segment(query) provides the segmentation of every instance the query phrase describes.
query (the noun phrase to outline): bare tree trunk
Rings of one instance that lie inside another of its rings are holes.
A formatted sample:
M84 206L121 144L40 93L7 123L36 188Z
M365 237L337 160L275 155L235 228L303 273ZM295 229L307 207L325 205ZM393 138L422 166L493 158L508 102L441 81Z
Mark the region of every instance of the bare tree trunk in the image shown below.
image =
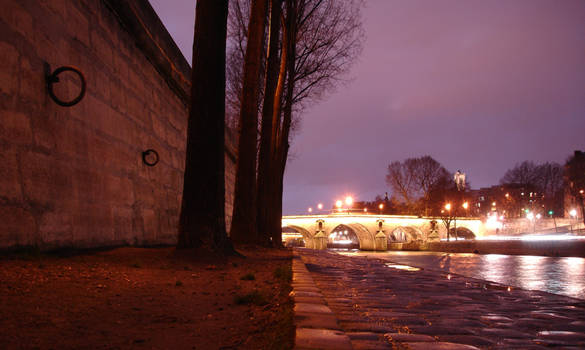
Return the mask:
M278 246L282 243L278 241L274 241L275 232L282 232L281 221L282 211L279 207L282 201L282 186L280 183L280 159L278 153L282 121L281 123L283 92L287 74L288 44L288 37L286 25L282 19L283 33L282 48L278 82L275 94L273 109L273 123L272 136L273 144L271 150L271 165L269 169L270 187L268 195L271 211L269 214L269 234L273 245Z
M196 16L194 32L191 102L189 113L183 193L179 223L178 248L191 248L206 246L216 251L229 252L234 250L226 233L225 220L225 204L224 155L225 149L224 138L225 116L225 68L226 28L228 8L228 0L198 0L196 7Z
M258 199L258 215L257 220L259 241L264 244L269 244L270 230L270 216L274 214L274 209L270 204L271 181L274 181L270 171L272 158L272 149L275 145L275 141L272 137L275 124L273 120L274 107L279 73L279 55L281 4L282 0L271 0L270 5L270 27L267 70L262 114L261 137L259 156L258 175L257 181Z
M231 230L231 238L236 242L249 243L258 241L256 219L257 214L256 181L257 136L258 118L257 104L259 91L259 79L262 59L263 39L267 6L268 0L253 0L248 30L248 37L244 65L243 91L239 122L240 128L237 169L235 188L234 209Z
M287 82L283 114L282 127L277 144L277 160L276 164L277 168L277 184L275 194L275 206L276 210L275 217L275 224L278 223L278 228L275 226L271 231L273 245L280 246L282 241L282 229L281 225L282 211L283 180L289 148L289 137L292 118L292 108L294 95L295 75L296 41L296 0L287 0L286 37L285 43L286 47L286 60Z

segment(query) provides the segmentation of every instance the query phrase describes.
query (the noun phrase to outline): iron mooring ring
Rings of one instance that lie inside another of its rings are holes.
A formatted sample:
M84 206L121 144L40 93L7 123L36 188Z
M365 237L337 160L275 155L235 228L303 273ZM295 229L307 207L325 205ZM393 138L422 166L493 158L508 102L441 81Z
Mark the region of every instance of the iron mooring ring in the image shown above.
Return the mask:
M155 166L159 161L159 154L153 149L149 149L147 150L142 152L142 158L144 163L148 166ZM154 154L155 155L155 159L153 162L149 162L147 159L147 158L150 154Z
M51 73L47 75L47 82L48 92L50 96L57 104L61 106L68 107L72 106L80 102L83 98L85 94L86 90L86 82L85 78L83 74L77 67L71 66L61 66ZM79 76L81 83L81 91L77 97L70 101L63 101L58 98L54 93L53 88L53 84L59 82L60 80L58 76L61 72L70 71L75 73Z

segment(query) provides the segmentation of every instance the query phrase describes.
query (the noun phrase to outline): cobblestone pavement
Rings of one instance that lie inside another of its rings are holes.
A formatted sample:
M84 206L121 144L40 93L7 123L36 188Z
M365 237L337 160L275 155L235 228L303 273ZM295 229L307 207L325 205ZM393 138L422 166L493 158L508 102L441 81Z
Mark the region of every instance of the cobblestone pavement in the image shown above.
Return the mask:
M585 349L585 301L538 291L529 291L438 271L410 269L381 260L362 257L348 257L330 252L296 248L293 263L293 289L291 293L295 300L296 349L531 349Z

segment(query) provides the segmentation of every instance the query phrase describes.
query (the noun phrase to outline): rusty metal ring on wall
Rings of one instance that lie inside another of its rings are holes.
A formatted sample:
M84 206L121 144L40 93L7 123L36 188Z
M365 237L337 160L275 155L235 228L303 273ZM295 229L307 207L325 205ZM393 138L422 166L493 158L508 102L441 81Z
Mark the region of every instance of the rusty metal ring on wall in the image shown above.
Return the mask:
M148 149L148 150L142 152L142 158L144 163L149 166L155 166L159 161L159 153L152 149ZM152 163L147 160L147 156L151 154L153 154L155 155L155 159Z
M48 92L50 96L58 105L68 107L72 106L76 104L81 101L85 94L86 88L86 81L84 76L82 72L77 68L73 66L63 66L58 68L52 73L47 76L47 80ZM58 75L66 71L71 71L75 73L79 76L81 83L81 91L77 97L70 101L63 101L56 97L53 90L53 84L60 81Z

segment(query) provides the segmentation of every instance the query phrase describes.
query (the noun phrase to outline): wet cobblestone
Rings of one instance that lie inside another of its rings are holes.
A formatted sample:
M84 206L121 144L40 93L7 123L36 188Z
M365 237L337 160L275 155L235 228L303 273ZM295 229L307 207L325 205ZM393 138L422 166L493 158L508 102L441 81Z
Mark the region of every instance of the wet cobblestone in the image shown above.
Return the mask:
M304 338L295 344L298 349L327 349L342 348L367 349L500 349L585 348L585 301L568 297L536 291L529 291L457 275L421 269L402 269L385 261L364 257L348 257L331 252L296 248L293 264L293 294L299 312L295 317L297 325L297 341L300 333ZM312 334L331 337L335 340L308 341ZM321 325L332 333L305 332L309 328L320 329Z

